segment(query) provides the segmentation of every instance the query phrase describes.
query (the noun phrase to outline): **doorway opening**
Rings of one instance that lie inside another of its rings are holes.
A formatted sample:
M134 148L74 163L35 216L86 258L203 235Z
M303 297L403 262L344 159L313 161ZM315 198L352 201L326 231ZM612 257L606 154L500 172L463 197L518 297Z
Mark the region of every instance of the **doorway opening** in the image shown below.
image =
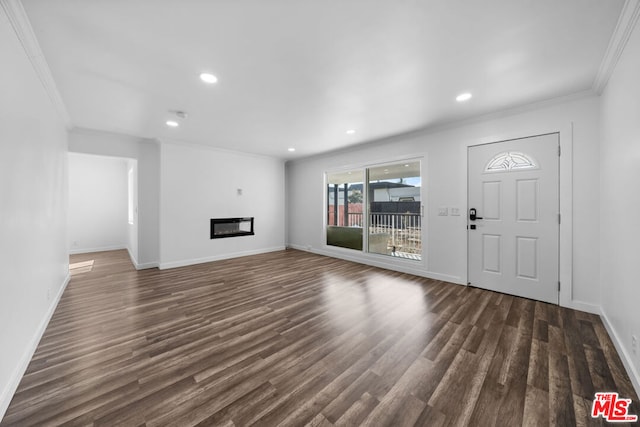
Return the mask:
M68 212L69 226L69 242L70 254L86 253L120 249L126 249L135 265L138 254L138 173L136 159L75 153L68 153L68 162L69 208ZM77 272L87 270L88 265L82 265Z

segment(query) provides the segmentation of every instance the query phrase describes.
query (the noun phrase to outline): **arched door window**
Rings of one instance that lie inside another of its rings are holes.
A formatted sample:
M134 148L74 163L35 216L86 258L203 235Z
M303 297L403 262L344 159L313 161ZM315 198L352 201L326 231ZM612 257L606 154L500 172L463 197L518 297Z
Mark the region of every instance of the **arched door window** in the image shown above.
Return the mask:
M493 157L486 165L484 171L485 173L517 171L531 169L538 169L539 167L538 163L530 156L524 153L518 152L502 152Z

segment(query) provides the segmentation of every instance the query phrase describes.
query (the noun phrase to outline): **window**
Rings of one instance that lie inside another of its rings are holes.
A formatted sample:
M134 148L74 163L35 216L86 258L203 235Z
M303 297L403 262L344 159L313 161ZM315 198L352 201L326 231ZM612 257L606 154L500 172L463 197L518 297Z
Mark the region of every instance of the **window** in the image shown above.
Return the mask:
M134 188L134 170L132 166L128 171L128 222L130 225L134 224Z
M485 173L496 172L504 172L529 169L538 169L538 164L534 159L526 154L518 152L504 152L498 154L487 163L484 171Z
M422 260L422 205L420 160L411 160L402 162L346 171L327 173L326 244L376 254L415 260Z

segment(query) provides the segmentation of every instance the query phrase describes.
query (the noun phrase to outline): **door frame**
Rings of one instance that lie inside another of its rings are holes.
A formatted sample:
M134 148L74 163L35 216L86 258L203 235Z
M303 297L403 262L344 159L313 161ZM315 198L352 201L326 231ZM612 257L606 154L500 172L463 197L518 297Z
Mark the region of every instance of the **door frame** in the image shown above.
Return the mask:
M559 134L559 143L561 152L559 168L559 207L561 218L559 230L559 280L561 284L559 295L559 305L589 312L597 312L597 307L573 299L572 281L573 235L573 167L572 163L573 153L573 123L571 122L564 126L540 126L513 132L500 133L471 140L464 144L465 155L467 162L465 173L465 215L468 215L468 178L469 147L555 133ZM467 229L466 250L466 272L465 283L468 283L469 273L469 242ZM469 221L465 218L465 226Z
M489 179L487 175L482 174L478 175L476 169L479 165L475 162L473 172L471 166L471 157L473 149L480 149L484 155L488 155L488 161L495 159L494 154L495 156L508 151L519 151L526 153L525 157L530 154L533 159L541 160L544 159L551 163L552 159L558 169L554 170L553 177L547 176L554 181L552 188L556 192L555 196L548 201L554 200L553 210L557 213L551 218L554 222L544 226L544 229L555 234L554 243L554 249L555 255L551 260L551 265L544 264L548 267L555 267L555 274L551 276L552 281L545 279L543 288L544 290L544 296L540 295L543 299L541 301L557 305L560 305L560 288L557 287L560 282L560 223L558 222L560 211L560 196L559 192L560 186L560 141L560 136L558 132L548 133L549 134L533 135L529 137L512 139L486 144L467 146L467 204L472 199L476 200L476 204L480 204L476 194L472 197L469 191L469 187L471 183L470 175L473 174L474 178L480 178L482 184L482 179ZM470 249L472 237L476 232L472 233L469 228L474 226L467 216L467 274L469 277L471 268L470 263L472 256L472 252ZM545 144L552 142L553 144L550 148L550 152L545 146L544 151L536 151L531 144L531 140L543 138ZM529 149L519 148L495 147L499 144L512 143L519 144L519 142L529 146ZM512 293L517 296L525 296L515 292L514 288L508 285L506 289L498 292ZM524 170L516 174L522 173L530 179L532 179L532 175L535 171ZM497 289L485 282L483 286L477 285L486 289L493 290ZM506 173L513 179L516 184L519 177L512 174ZM476 277L477 281L482 281L482 277L487 280L492 280L485 277L480 272L480 276ZM500 282L499 288L504 289L505 282ZM542 181L544 176L541 174L535 176ZM488 212L482 212L480 214L486 217ZM494 230L495 233L502 235L500 231ZM505 260L505 269L507 269L506 264L511 264ZM471 285L469 278L466 284ZM540 234L545 234L545 231L540 231ZM482 160L486 163L480 163L486 165L487 160ZM487 153L486 148L492 150ZM507 175L502 179L507 180ZM475 186L478 182L474 179ZM512 273L517 274L517 269ZM554 230L547 229L548 226ZM475 248L474 253L479 249ZM520 233L515 232L516 236ZM498 199L502 199L501 195ZM479 261L475 257L475 261ZM478 274L477 270L474 274ZM546 248L551 250L551 247ZM528 297L533 299L533 296ZM551 190L551 188L546 189ZM540 197L545 198L545 196Z

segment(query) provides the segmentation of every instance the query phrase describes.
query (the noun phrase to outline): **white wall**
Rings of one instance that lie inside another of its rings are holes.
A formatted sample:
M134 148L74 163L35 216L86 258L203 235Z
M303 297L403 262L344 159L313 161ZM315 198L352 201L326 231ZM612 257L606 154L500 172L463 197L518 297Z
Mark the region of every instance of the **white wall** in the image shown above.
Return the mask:
M630 39L602 96L601 157L601 192L600 215L601 219L600 248L601 256L600 260L602 296L602 311L612 333L618 342L630 376L634 379L636 389L640 394L640 347L634 355L631 346L631 336L635 335L640 341L640 285L638 279L638 268L640 260L640 222L637 217L640 210L640 79L640 29L637 23Z
M70 253L91 252L105 250L121 249L129 246L128 239L127 208L128 204L127 193L127 159L74 153L69 153L68 165L69 193L69 209L68 216Z
M123 157L137 160L138 178L138 239L137 268L144 268L157 267L159 260L159 204L160 182L160 146L158 141L138 138L114 133L75 128L69 133L69 151L72 152L108 156Z
M4 11L0 8L0 115L0 420L4 414L9 403L54 308L58 297L68 280L67 228L67 184L66 165L67 133L21 45L8 21Z
M573 154L569 149L563 158L565 170L573 167L573 222L573 254L569 253L569 265L573 264L573 271L566 272L572 289L566 289L565 305L596 312L600 303L598 249L599 212L598 135L599 110L597 97L582 97L577 99L529 108L520 112L512 111L508 114L498 114L479 120L432 132L418 132L350 149L287 163L288 205L288 242L291 246L329 255L344 257L458 283L466 283L466 166L467 146L475 144L556 131L560 131L563 146L573 141ZM427 161L422 184L426 189L426 224L428 237L426 244L426 266L408 262L392 264L391 258L368 257L359 253L326 246L323 233L324 193L323 175L326 170L345 166L389 161L396 158L411 157L425 153ZM462 216L437 216L438 206L460 207ZM569 200L564 200L560 202L567 212ZM565 229L572 227L565 222Z
M276 159L233 152L163 142L161 150L161 269L275 250L284 249L285 224L284 220L285 190L283 161ZM255 235L220 239L210 239L210 218L247 217L255 216ZM237 189L242 189L242 195L237 194Z
M72 129L69 138L69 152L131 158L137 160L138 176L138 268L156 267L162 262L163 267L168 267L284 248L284 167L280 160L231 152L143 139L112 133L83 129ZM237 212L227 216L256 216L256 236L224 239L211 242L208 235L209 219L232 211ZM192 215L205 218L206 234L193 233L188 237L182 232L184 211L175 213L173 203L190 194L195 196L190 200ZM236 188L244 189L244 196L236 197ZM161 181L162 185L163 205L160 209ZM211 179L215 183L217 190L211 189ZM191 167L190 162L204 166ZM161 215L163 219L163 228L160 232ZM160 158L162 145L162 166ZM206 241L198 241L204 236ZM225 189L227 193L219 193Z

